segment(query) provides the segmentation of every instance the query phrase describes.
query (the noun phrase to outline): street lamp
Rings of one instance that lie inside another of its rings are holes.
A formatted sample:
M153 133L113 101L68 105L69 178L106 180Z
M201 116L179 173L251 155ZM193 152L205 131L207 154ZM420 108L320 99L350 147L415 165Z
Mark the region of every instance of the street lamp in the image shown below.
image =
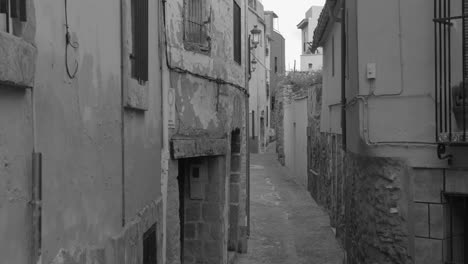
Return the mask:
M252 44L252 47L255 49L259 43L260 41L260 35L262 31L259 29L258 29L257 25L254 25L254 28L250 31L252 36L251 40Z
M251 61L251 71L254 72L256 68L257 61L256 58L252 58L254 59Z

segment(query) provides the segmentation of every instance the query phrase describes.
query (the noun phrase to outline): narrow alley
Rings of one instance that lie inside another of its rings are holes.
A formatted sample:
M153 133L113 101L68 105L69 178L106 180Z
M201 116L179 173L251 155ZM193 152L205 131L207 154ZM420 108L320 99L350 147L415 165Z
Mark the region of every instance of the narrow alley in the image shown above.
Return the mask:
M341 263L344 255L331 229L328 216L316 203L304 187L296 183L289 175L288 169L280 165L277 160L273 145L268 146L268 151L264 154L255 154L251 156L251 230L248 253L244 255L239 255L237 264L258 264L262 263L275 264L283 264L287 263L296 264L306 263L323 264L328 263L332 264Z

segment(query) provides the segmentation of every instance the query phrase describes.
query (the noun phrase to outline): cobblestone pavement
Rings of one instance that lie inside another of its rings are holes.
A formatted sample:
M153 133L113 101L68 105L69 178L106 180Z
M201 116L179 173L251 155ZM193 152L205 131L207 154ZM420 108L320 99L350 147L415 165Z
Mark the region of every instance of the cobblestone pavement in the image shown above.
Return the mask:
M304 187L297 184L288 174L288 170L280 165L276 159L276 154L271 151L275 146L270 146L267 154L251 155L251 235L249 241L249 250L247 254L239 255L236 264L342 264L343 252L335 238L330 226L328 216L314 201Z

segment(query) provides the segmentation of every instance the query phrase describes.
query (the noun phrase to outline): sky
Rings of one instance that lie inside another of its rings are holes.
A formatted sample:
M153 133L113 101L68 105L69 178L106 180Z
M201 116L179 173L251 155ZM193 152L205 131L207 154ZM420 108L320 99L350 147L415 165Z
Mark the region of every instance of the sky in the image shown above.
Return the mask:
M305 12L312 6L322 6L325 4L325 0L262 0L265 10L274 11L279 17L279 30L285 39L286 41L286 69L288 70L294 68L294 60L296 60L296 68L300 69L301 39L301 32L297 27L300 21L305 18Z

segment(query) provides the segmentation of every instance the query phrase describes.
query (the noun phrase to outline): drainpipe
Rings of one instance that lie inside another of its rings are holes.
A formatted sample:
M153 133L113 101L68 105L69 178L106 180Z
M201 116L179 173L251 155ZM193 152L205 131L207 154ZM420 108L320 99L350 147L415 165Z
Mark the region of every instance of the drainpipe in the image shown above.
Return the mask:
M247 237L250 237L250 141L249 132L250 134L249 121L250 116L249 113L249 96L245 96L245 117L246 127L245 131L246 149L246 211ZM249 42L244 44L245 53L245 57L244 61L245 65L245 87L247 91L249 91L250 57L250 37L248 27L248 2L244 0L244 39Z
M346 44L347 46L346 39L346 6L345 1L347 0L342 0L341 15L341 65L341 101L342 109L341 114L342 120L341 118L342 136L342 148L345 152L347 148L347 129L346 110L346 106L347 102L346 97L346 56L347 51Z
M124 98L125 94L124 87L124 78L125 74L124 69L124 61L125 57L124 38L125 38L124 33L125 33L124 26L125 26L124 21L124 10L123 6L125 5L125 0L120 0L120 48L121 64L120 66L121 70L120 74L121 74L121 130L121 171L122 169L121 176L121 204L122 216L121 223L122 227L125 226L125 217L126 219L125 212L125 131L124 120L125 116L124 107Z

